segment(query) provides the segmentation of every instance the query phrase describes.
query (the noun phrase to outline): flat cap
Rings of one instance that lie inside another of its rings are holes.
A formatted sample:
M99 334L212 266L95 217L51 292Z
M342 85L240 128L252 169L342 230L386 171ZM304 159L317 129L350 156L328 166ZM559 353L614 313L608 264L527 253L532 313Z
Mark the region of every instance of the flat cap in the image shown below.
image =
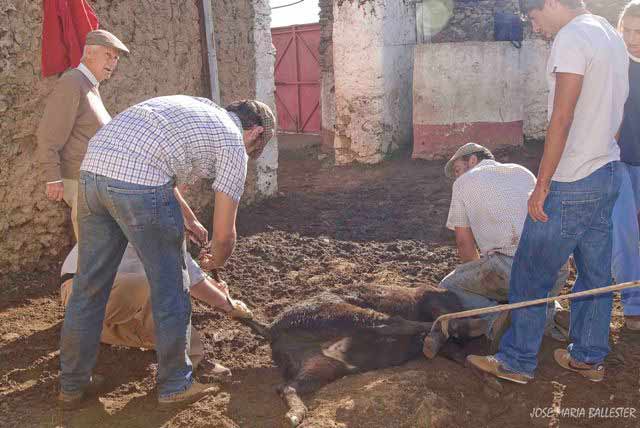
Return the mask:
M95 30L87 33L85 45L96 45L103 46L112 47L124 53L128 54L129 52L128 48L115 36L111 33L105 30Z
M490 150L483 146L472 142L466 144L459 148L451 158L446 164L444 169L446 177L450 178L454 177L453 169L455 161L465 156L470 155L476 153L483 153L487 155L490 159L494 159L494 157Z
M271 139L275 133L276 129L276 119L270 107L263 103L254 99L249 102L252 103L260 117L263 129L264 129L261 137L263 141L263 145L266 145Z

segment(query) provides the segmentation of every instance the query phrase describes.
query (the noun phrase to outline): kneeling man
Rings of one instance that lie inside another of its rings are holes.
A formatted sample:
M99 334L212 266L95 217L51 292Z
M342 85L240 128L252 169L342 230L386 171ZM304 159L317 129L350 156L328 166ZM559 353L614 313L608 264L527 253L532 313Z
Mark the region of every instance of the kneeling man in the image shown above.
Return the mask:
M514 256L527 214L527 200L536 183L535 176L523 166L496 162L492 153L485 147L471 142L461 147L445 165L445 176L454 179L451 204L446 226L455 232L457 248L462 264L441 281L440 286L456 294L467 310L491 306L508 302L510 274ZM506 324L508 312L480 316L485 322L482 329L489 340L496 345ZM558 277L556 284L550 295L555 295L566 281L568 272L566 266ZM548 305L548 330L552 330L555 305ZM425 355L430 358L435 354L425 341Z
M132 245L128 245L118 269L106 308L100 341L107 344L140 348L155 349L155 329L151 305L150 286L144 270L144 267ZM197 299L233 318L250 318L252 314L243 301L231 299L225 282L217 282L206 274L187 252L185 254L185 262L189 277L190 294ZM78 246L77 243L64 261L61 271L61 302L66 309L72 291L73 278L77 271ZM199 366L203 366L204 349L199 331L192 327L188 352L189 357L195 370ZM230 370L216 362L200 371L210 375L230 375Z

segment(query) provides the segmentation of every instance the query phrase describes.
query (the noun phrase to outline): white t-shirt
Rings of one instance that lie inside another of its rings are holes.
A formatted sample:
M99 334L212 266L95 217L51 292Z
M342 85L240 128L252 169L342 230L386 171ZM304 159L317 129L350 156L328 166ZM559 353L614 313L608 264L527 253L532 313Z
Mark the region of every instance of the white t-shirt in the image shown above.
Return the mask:
M446 227L453 230L457 227L470 227L482 255L495 252L510 256L515 254L527 214L527 203L529 195L535 186L536 178L528 169L520 165L499 163L493 160L484 160L458 178L453 184L452 199Z
M628 74L629 61L624 41L606 19L592 14L584 14L576 17L559 31L554 40L547 66L547 74L550 91L549 96L549 119L552 114L556 80L555 73L562 72L583 75L584 79L565 149L553 178L554 181L571 182L584 178L607 163L620 159L620 151L614 137L618 130L622 120L625 102L629 93Z
M118 268L117 274L125 273L132 274L140 274L145 275L144 267L137 254L134 247L129 244L126 248L120 264ZM190 281L189 288L205 279L205 274L202 270L189 254L185 253L185 259ZM64 262L61 269L61 276L68 274L75 274L77 270L78 250L78 245L76 244L69 253Z

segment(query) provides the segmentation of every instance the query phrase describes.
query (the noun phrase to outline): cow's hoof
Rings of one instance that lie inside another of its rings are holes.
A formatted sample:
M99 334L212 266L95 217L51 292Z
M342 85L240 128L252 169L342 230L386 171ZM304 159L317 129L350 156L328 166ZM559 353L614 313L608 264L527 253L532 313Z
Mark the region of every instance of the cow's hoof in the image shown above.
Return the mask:
M296 415L288 415L287 417L289 420L291 427L296 428L301 422Z
M431 359L435 358L446 339L441 332L433 332L426 336L423 343L423 354L427 359Z
M283 397L286 402L288 406L289 410L286 415L286 417L289 421L292 427L297 427L302 422L306 415L307 409L306 407L298 395L296 388L290 385L283 387L282 393Z
M304 419L306 411L297 411L291 410L286 414L286 417L289 421L292 428L298 427L301 424Z

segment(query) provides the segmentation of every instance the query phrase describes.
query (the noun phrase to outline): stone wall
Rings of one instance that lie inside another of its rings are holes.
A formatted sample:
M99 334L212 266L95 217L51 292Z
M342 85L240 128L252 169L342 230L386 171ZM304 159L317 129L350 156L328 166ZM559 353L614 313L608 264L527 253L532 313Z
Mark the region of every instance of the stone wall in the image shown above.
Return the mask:
M35 133L47 95L53 87L56 77L43 79L40 75L40 55L42 16L41 2L25 0L1 0L0 5L0 56L2 63L0 74L1 99L0 108L3 117L0 128L0 233L3 237L0 244L0 271L46 266L48 262L60 260L71 243L67 209L62 204L47 201L44 195L44 185L34 161ZM106 108L114 115L132 104L153 96L181 93L203 96L202 61L198 9L195 1L161 0L155 2L114 0L98 0L91 3L100 19L100 26L116 34L131 50L131 56L122 59L112 79L100 86Z
M0 235L0 272L50 267L51 263L60 261L71 243L71 230L68 218L68 209L61 203L48 202L44 195L44 186L34 161L35 135L46 97L53 87L56 77L43 79L40 75L40 54L42 19L42 2L27 0L0 0L0 142ZM151 97L179 93L208 97L208 85L204 73L198 0L159 0L152 2L140 0L96 0L91 2L100 20L100 27L114 33L131 49L131 55L122 59L112 79L101 84L101 93L108 110L114 115L133 104ZM218 63L223 103L238 98L261 97L269 104L269 81L273 82L272 64L274 55L269 51L270 41L268 4L267 0L214 0L215 33L218 44ZM257 164L253 164L244 200L252 201L259 192L266 195L274 192L276 186L277 142ZM198 212L206 214L211 203L211 193L207 184L201 184L189 194ZM262 45L257 56L254 42ZM269 79L266 83L257 84L255 79Z
M428 41L436 43L475 41L493 41L494 13L500 11L519 12L518 0L421 0L425 12L422 17L425 23L425 27L430 27L432 30ZM618 15L627 0L585 0L586 5L592 12L606 17L613 23L617 22ZM532 33L530 25L525 24L525 39L538 37Z
M212 0L216 49L219 71L219 80L221 99L221 104L225 105L238 99L255 97L255 70L253 66L255 59L255 50L253 46L253 28L245 25L244 22L252 22L255 18L252 0Z
M429 41L434 43L475 41L494 41L493 33L494 13L500 11L518 11L518 0L424 0L422 3L424 12L423 17L426 26L431 28Z
M255 62L256 77L255 82L255 98L269 105L277 117L275 101L275 80L274 75L276 52L271 39L271 10L269 0L254 0L255 16L253 34L254 32ZM265 148L261 156L255 162L255 189L245 198L247 203L255 201L274 194L277 190L278 143L276 134L270 143Z
M413 61L413 52L415 44L415 8L413 3L404 1L392 2L381 0L359 1L335 0L333 6L333 56L335 87L336 117L334 146L337 164L353 162L374 163L382 161L388 154L401 146L411 144L411 96Z

